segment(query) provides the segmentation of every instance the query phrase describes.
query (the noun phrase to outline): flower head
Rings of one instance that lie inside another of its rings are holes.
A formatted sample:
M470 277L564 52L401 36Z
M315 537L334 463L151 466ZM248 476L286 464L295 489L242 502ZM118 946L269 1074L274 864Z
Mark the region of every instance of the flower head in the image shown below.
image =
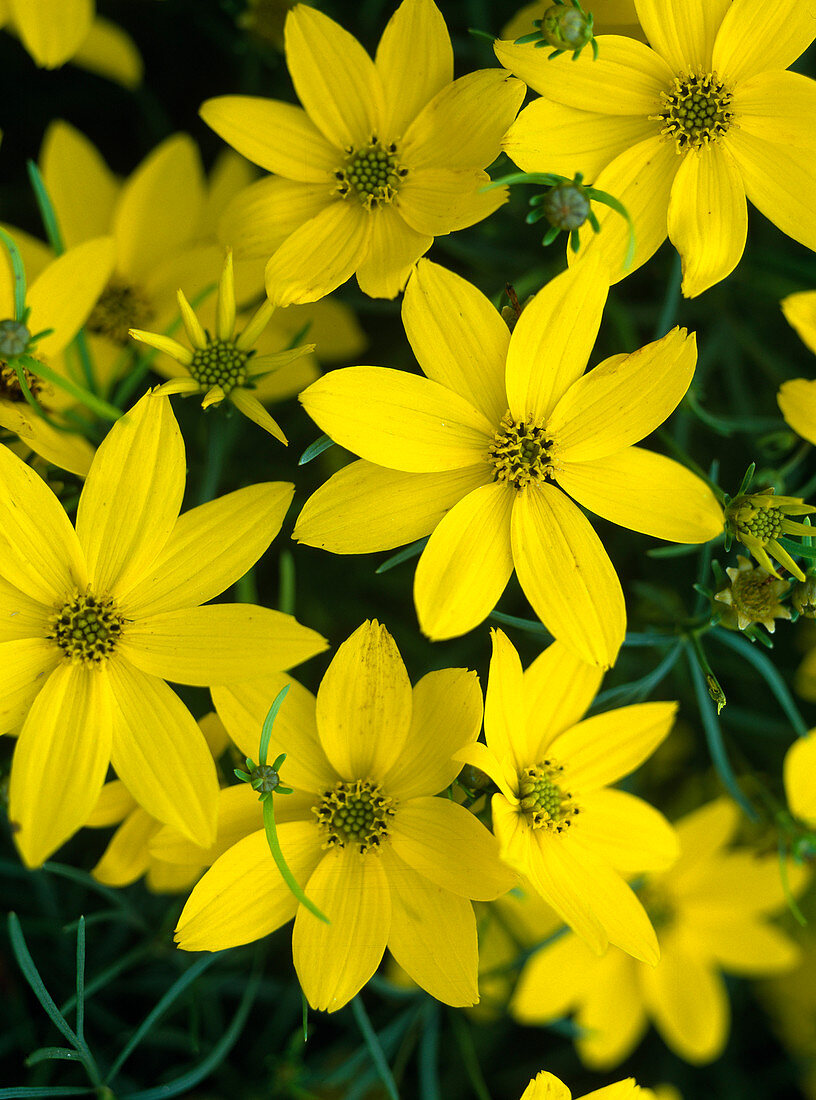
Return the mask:
M254 381L314 351L315 344L309 344L266 355L256 355L254 346L271 319L275 306L267 299L258 309L241 332L236 334L236 304L232 253L228 249L218 288L215 335L211 336L204 328L181 290L177 294L183 322L193 349L189 349L167 336L136 329L129 330L132 337L169 355L187 369L187 377L172 380L158 387L157 394L203 394L202 407L217 406L227 399L245 415L285 444L287 440L279 426L253 394Z
M746 546L764 569L775 578L780 579L771 558L788 569L800 582L805 580L804 572L779 540L789 534L808 536L812 534L813 528L789 517L816 513L816 506L806 505L801 498L776 495L772 487L764 491L752 493L741 493L727 503L725 511L726 530Z
M725 569L730 581L728 587L715 594L714 599L727 606L729 611L724 613L720 620L721 625L735 629L744 630L753 623L762 623L771 634L775 631L775 618L790 619L791 614L788 608L781 604L780 597L789 591L791 583L774 577L761 567L755 567L745 556L737 555L738 567Z
M302 404L325 433L363 459L340 471L307 502L295 528L295 539L339 553L357 553L390 548L432 533L417 566L414 594L421 629L432 638L448 638L473 628L492 611L514 570L533 609L552 633L588 660L609 667L614 661L625 632L625 610L620 584L603 546L578 505L623 526L677 542L704 542L722 531L722 510L707 485L678 462L633 445L661 424L681 400L693 375L696 357L695 337L680 329L628 356L614 356L583 374L601 319L607 288L596 259L590 258L554 279L524 308L512 333L492 304L468 282L423 258L408 283L402 310L403 324L426 378L378 367L357 366L329 373L301 394Z
M523 674L517 652L501 631L495 631L485 714L486 745L476 744L463 749L458 758L482 768L500 788L492 799L493 825L504 858L585 942L600 954L610 941L640 959L655 963L659 956L656 937L644 909L621 875L666 868L677 858L677 843L670 825L656 810L629 794L607 788L640 765L667 735L674 721L675 703L640 704L581 720L595 694L601 674L556 641Z
M572 1100L572 1095L568 1087L552 1074L546 1071L542 1071L532 1079L522 1095L521 1100ZM595 1090L579 1100L635 1100L639 1098L645 1100L650 1090L641 1089L632 1077L623 1081Z
M412 689L393 638L377 622L367 622L339 647L315 698L293 681L275 724L269 754L287 753L281 779L294 791L281 800L296 807L291 820L276 830L285 860L301 887L332 923L322 925L290 892L273 861L262 829L236 844L217 861L193 891L178 923L177 940L184 950L213 950L258 939L295 917L292 955L302 988L311 1006L335 1012L356 994L378 967L386 946L414 980L434 996L452 1005L470 1005L478 1000L476 926L470 898L494 898L511 886L514 878L501 866L494 838L465 808L449 799L432 797L452 783L460 769L452 755L477 736L481 720L481 695L475 675L459 668L430 673ZM262 722L281 679L213 692L216 708L242 751L255 756Z
M36 867L85 822L96 803L110 762L132 795L151 816L173 824L199 844L209 845L214 835L218 790L212 756L194 719L164 680L203 686L256 678L304 660L325 647L323 639L285 614L249 605L223 604L199 608L241 577L265 550L282 523L294 488L286 483L255 484L178 516L186 481L184 445L168 399L148 394L113 427L96 454L78 505L76 530L44 482L5 447L0 449L0 732L20 731L12 765L9 811L25 863Z
M478 71L454 81L452 50L444 20L433 0L404 0L386 27L373 62L358 41L325 15L306 5L297 5L286 18L286 61L303 108L277 101L244 96L226 96L206 101L200 111L206 123L247 158L275 173L236 198L225 214L221 233L235 245L237 254L270 258L265 274L269 297L279 305L317 300L355 274L362 290L373 297L394 297L402 289L413 265L430 247L434 238L482 220L506 200L506 190L481 191L489 179L484 170L498 155L500 140L523 99L523 85L495 70Z
M636 238L634 265L626 267L627 227L607 211L598 212L604 231L581 245L602 252L614 282L647 261L668 235L683 260L683 292L692 298L726 277L737 265L744 250L748 223L746 197L785 234L809 248L816 248L816 214L807 198L816 188L811 122L816 106L816 82L786 70L816 37L816 22L810 9L796 0L782 0L773 7L773 19L784 33L768 35L768 7L759 0L713 0L689 5L688 0L635 0L635 8L649 47L627 38L599 35L597 63L584 52L574 63L566 55L548 62L539 50L505 41L495 44L499 61L543 96L523 110L502 143L508 154L523 171L548 171L570 176L579 170L599 188L614 195L631 214Z

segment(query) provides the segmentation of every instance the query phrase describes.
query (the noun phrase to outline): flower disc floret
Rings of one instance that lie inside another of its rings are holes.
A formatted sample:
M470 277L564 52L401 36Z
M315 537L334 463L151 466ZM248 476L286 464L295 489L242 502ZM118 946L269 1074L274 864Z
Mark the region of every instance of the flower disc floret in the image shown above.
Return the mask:
M385 149L374 135L368 144L357 150L349 149L344 165L335 174L338 181L338 192L343 198L356 197L360 204L369 209L391 203L399 188L400 183L407 174L407 170L399 164L396 145L392 143Z
M245 383L247 375L246 367L249 356L248 352L241 350L233 341L216 339L208 342L206 346L194 351L189 367L190 375L203 386L219 386L226 396L236 386L241 386Z
M678 153L684 152L690 148L700 148L720 139L728 130L732 117L731 105L732 94L714 73L698 73L676 77L671 88L661 93L663 110L652 119L663 123L662 135L675 140Z
M502 420L489 451L489 461L495 466L495 480L511 482L518 490L534 482L542 481L549 476L551 468L549 449L551 442L544 426L515 421L508 412Z
M91 332L105 336L118 343L127 345L130 327L140 328L152 321L155 315L155 311L150 300L139 287L114 278L108 285L88 318L87 327Z
M90 592L76 594L55 614L51 631L48 635L71 661L89 666L98 665L112 655L121 636L125 621L112 597L96 597Z
M0 399L16 402L24 401L25 399L16 371L4 361L0 360ZM22 367L22 374L31 394L36 397L40 393L41 385L38 379L27 368Z
M348 845L356 846L361 855L379 848L388 835L388 822L395 812L395 801L384 794L379 786L368 780L357 780L353 782L339 781L332 790L325 792L320 802L313 807L313 811L326 836L324 847L328 848L335 847L344 848Z
M518 793L521 807L524 811L531 826L535 829L545 828L559 834L571 825L572 820L580 811L573 801L571 792L564 791L556 780L561 778L564 767L548 759L537 765L526 768L519 774L519 784Z

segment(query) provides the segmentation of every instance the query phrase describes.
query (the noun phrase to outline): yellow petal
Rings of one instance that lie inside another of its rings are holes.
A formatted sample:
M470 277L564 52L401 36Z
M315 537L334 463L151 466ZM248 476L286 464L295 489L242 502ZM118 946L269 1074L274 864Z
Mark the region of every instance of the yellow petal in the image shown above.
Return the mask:
M296 912L299 903L283 880L269 848L263 828L240 841L220 857L194 888L180 916L175 935L179 948L190 951L215 951L257 940L285 924ZM282 823L276 830L285 861L302 888L323 856L318 831L312 822Z
M613 953L608 953L601 963L575 935L563 935L544 949L534 953L522 970L509 1008L514 1019L525 1024L542 1024L566 1015L581 1003L590 987L601 979L601 967L605 967ZM538 900L531 895L524 898L525 910ZM569 981L564 981L564 974L569 974Z
M586 179L594 181L600 172L613 160L633 146L654 135L654 123L639 115L612 115L577 109L541 97L525 107L508 131L502 142L503 149L520 169L531 172L553 172L571 178L580 170Z
M420 233L437 237L468 226L486 218L508 200L507 189L499 188L480 193L481 188L490 182L490 177L480 170L470 169L454 170L434 167L418 169L410 172L401 186L396 204L405 221Z
M465 669L444 669L426 674L413 688L411 725L402 752L385 776L383 786L400 801L422 795L435 794L446 789L459 774L462 765L452 758L456 752L475 741L481 728L482 712L482 697L477 675Z
M174 339L159 333L153 333L145 330L130 328L127 333L131 338L147 345L171 357L181 365L189 367L194 357L192 351ZM188 377L181 380L189 392L200 390L200 383ZM160 388L161 393L176 392L185 392L177 390L173 391L164 386ZM206 344L206 337L203 343L196 345L200 348Z
M366 553L389 549L412 542L430 533L456 503L484 482L490 474L482 464L452 471L420 474L391 470L360 460L345 467L335 474L308 499L299 516L292 537L297 541L339 554Z
M590 717L562 733L551 743L550 752L568 771L570 783L577 791L592 791L615 782L632 772L649 757L670 732L674 722L678 703L654 702L628 706Z
M87 583L87 569L78 539L62 506L40 476L27 466L5 446L0 446L0 573L9 583L50 608L58 607L72 595L75 588L84 589Z
M74 64L112 80L130 89L136 88L141 82L143 74L143 63L138 50L132 38L116 24L97 15L94 20L88 33L73 56Z
M333 201L316 215L293 232L277 250L266 266L265 278L268 297L278 306L315 301L334 290L348 279L366 256L372 220L366 210L338 199Z
M169 894L186 893L191 888L202 872L203 868L199 865L178 865L168 864L151 858L145 878L145 885L150 892L156 894Z
M433 381L390 368L357 366L331 372L319 379L300 395L300 401L314 421L338 444L381 466L420 473L462 469L476 464L485 457L495 429L467 400Z
M132 667L118 655L107 664L111 692L114 698L112 763L118 775L141 806L161 822L172 825L205 848L215 840L218 787L214 763L201 730L183 703L165 683Z
M242 388L235 388L229 395L229 400L243 415L263 429L284 445L288 445L288 440L277 422L266 410L260 402L249 390Z
M515 878L500 861L498 844L492 834L464 807L446 798L419 797L400 804L388 827L394 853L415 871L444 889L463 897L487 901L506 893L514 884Z
M516 421L540 423L547 419L564 393L583 373L596 338L608 292L608 286L597 256L590 256L549 282L523 310L511 337L507 359L507 393L511 413Z
M585 508L618 525L663 539L681 543L705 542L720 535L723 527L722 508L705 482L686 468L673 460L638 447L629 447L617 454L586 462L565 462L557 475L558 484Z
M142 578L165 544L176 522L184 493L186 468L184 444L168 398L147 393L126 415L116 422L98 449L79 502L76 524L77 534L84 551L92 583L99 594L126 595Z
M663 338L647 345L622 360L616 356L603 362L572 385L556 406L548 423L548 431L556 440L557 459L569 463L590 461L614 454L648 435L674 411L686 392L693 376L697 358L696 337L679 328L675 328Z
M43 640L50 631L50 622L54 609L31 598L0 576L0 642L28 639L35 639Z
M334 183L333 174L343 163L343 155L337 143L329 143L303 109L281 101L252 96L230 95L209 99L202 104L199 113L204 122L243 156L266 170L291 180L321 183L330 186Z
M116 208L113 229L117 242L117 268L127 278L137 282L146 277L159 262L192 239L198 228L204 205L204 183L203 172L197 147L189 135L177 134L166 139L149 154L125 183Z
M612 789L602 789L581 796L581 815L575 826L582 841L617 870L627 876L646 871L665 871L678 859L679 843L675 832L664 816L644 801L625 792Z
M488 69L469 73L446 87L431 100L408 128L401 146L401 155L410 172L422 168L467 169L486 168L499 155L501 139L520 107L525 91L523 84L497 69Z
M64 661L51 673L33 703L20 735L14 755L9 792L9 816L23 860L28 867L38 866L83 825L97 801L111 757L112 707L108 679L104 669L90 668Z
M114 243L112 237L100 237L74 246L52 262L30 285L27 296L27 303L32 310L27 325L32 334L50 328L54 331L37 342L37 354L46 360L64 350L88 317L110 276L114 262Z
M207 848L196 845L188 838L170 826L164 826L150 838L149 849L152 858L179 866L197 865L202 866L212 865L221 855L239 841L263 828L263 810L257 794L246 782L219 790L217 832L214 844ZM281 822L280 811L285 802L287 809L293 795L276 801L276 823Z
M499 62L548 99L583 110L612 115L631 115L646 116L656 114L660 103L660 93L671 85L674 73L664 59L640 42L618 36L601 36L598 41L600 57L595 61L590 50L584 50L574 62L568 53L548 61L548 49L534 49L527 45L517 46L510 42L498 41L493 45Z
M579 509L554 486L543 484L534 489L517 493L511 520L511 540L514 563L521 586L539 618L556 637L589 663L611 668L625 633L626 617L622 591L615 571L598 537Z
M787 69L807 48L816 36L816 22L813 18L813 12L797 0L776 0L774 11L774 34L767 35L767 10L760 0L743 0L726 13L715 41L712 60L713 70L717 72L730 84L746 79L759 72Z
M367 345L367 339L355 315L347 305L333 299L325 299L317 303L300 306L292 306L276 312L274 328L278 325L281 333L280 338L275 333L276 346L288 344L308 325L308 338L314 341L319 349L319 358L322 363L354 361Z
M518 778L507 758L499 759L495 753L483 742L475 741L454 753L454 757L460 764L469 764L482 771L491 778L499 789L504 800L513 807L518 807L519 801L516 792L518 785ZM503 859L506 853L502 852Z
M486 741L490 750L517 774L535 761L528 755L528 747L524 734L525 703L522 667L518 652L502 630L491 630L492 649L487 690L484 721Z
M121 780L113 780L108 782L102 787L95 805L85 822L85 826L91 828L104 828L120 822L137 808L137 804Z
M60 468L84 477L88 472L95 453L93 447L84 437L54 428L46 421L38 416L26 405L0 399L0 426L14 432L34 452Z
M308 184L275 177L268 177L253 183L240 191L227 206L219 222L218 233L220 241L233 248L237 259L268 259L293 232L315 217L334 201L331 191L323 185Z
M141 808L136 808L116 831L103 854L91 872L92 876L105 885L116 887L124 887L134 882L147 872L150 861L148 843L153 834L160 828L159 823Z
M809 198L816 187L816 167L813 148L792 145L774 144L734 127L727 134L727 146L737 161L748 198L758 210L784 233L812 250L816 250L816 213Z
M805 291L788 295L781 303L781 307L786 319L809 349L816 354L816 291Z
M505 483L495 482L476 489L456 504L437 526L420 558L415 575L414 599L422 632L436 640L463 634L483 621L498 601L512 573L513 561L510 545L510 520L515 494Z
M739 809L730 799L723 797L707 804L684 816L675 826L681 845L681 858L673 870L672 878L681 890L681 877L687 875L693 876L709 862L732 838L739 824Z
M690 7L681 0L637 0L637 16L649 43L668 63L675 72L712 71L712 51L717 32L724 16L730 5L730 0L710 0L698 7Z
M232 683L261 678L303 661L326 648L325 640L314 631L299 624L292 616L273 610L248 604L217 604L194 608L186 608L150 616L128 625L118 651L145 673L175 682L203 686Z
M51 642L42 637L26 637L4 640L0 646L0 656L2 660L2 671L0 675L0 733L12 732L20 727L25 719L33 702L44 686L50 674L62 661L61 651Z
M475 287L460 276L428 260L420 260L407 285L402 308L402 321L414 354L426 376L464 397L492 423L498 424L507 408L504 380L505 362L510 341L510 330L491 302Z
M525 670L523 686L524 694L523 735L526 746L526 763L542 759L554 737L580 720L595 697L603 675L602 670L577 656L568 646L556 640Z
M759 73L735 86L731 108L738 119L739 128L755 137L778 144L814 147L813 117L816 112L816 82L802 74L785 71L771 71Z
M385 206L378 210L371 211L369 218L371 225L367 251L357 268L356 277L361 290L371 297L394 298L402 291L415 263L433 244L433 236L422 226L412 226L400 203L399 209L395 206Z
M218 595L246 573L262 555L279 530L292 500L294 486L286 482L272 482L248 486L185 512L179 518L159 555L126 601L128 617L142 617L204 603Z
M742 258L747 234L747 207L742 179L735 160L724 146L714 145L685 155L672 187L668 213L668 235L680 254L683 262L683 294L687 297L694 297L719 282L732 272Z
M441 1002L456 1007L468 1007L478 1002L478 951L475 916L470 902L447 891L412 870L387 847L383 855L391 898L391 920L388 938L388 948L396 961L421 988Z
M619 1066L638 1045L649 1027L649 1022L644 1006L639 984L640 965L622 951L612 950L601 961L595 981L588 990L574 1022L582 1029L583 1035L576 1043L576 1048L583 1063L590 1068L603 1071ZM637 1090L632 1082L632 1090L623 1094L626 1100L646 1100L651 1095L645 1090Z
M410 683L396 643L386 629L375 621L366 621L340 646L324 676L317 694L317 724L321 743L331 764L342 778L347 780L368 779L379 782L399 757L410 727L412 701Z
M297 94L311 120L335 147L357 149L379 133L383 111L383 94L381 82L372 60L357 40L337 23L313 8L304 5L289 11L285 26L285 44L287 65Z
M97 149L81 132L62 120L55 120L49 125L44 138L40 156L42 176L56 214L64 244L68 248L90 239L105 235L108 231L118 191L118 183Z
M704 956L714 961L726 971L748 977L758 977L780 973L794 969L802 960L801 950L796 943L781 931L770 925L735 914L728 920L719 920L719 914L700 920L696 913L692 941L703 950Z
M571 1093L567 1086L548 1071L540 1071L529 1084L522 1095L521 1100L571 1100Z
M811 731L806 737L797 739L787 752L784 763L784 777L786 794L791 811L795 816L808 823L816 823L816 766L816 735Z
M295 967L304 995L313 1009L334 1012L341 1008L359 992L377 968L383 956L391 923L391 902L386 873L377 856L366 858L351 846L326 852L305 887L306 894L332 923L326 925L302 906L298 907L292 939L292 948Z
M50 69L59 67L73 56L90 30L94 12L93 0L10 0L12 17L25 47L39 66Z
M730 1017L728 997L723 981L713 968L675 942L666 942L660 965L653 969L644 969L641 975L641 987L648 1011L668 1046L680 1057L693 1064L704 1064L713 1060L721 1053L727 1039Z
M411 121L434 96L453 80L453 51L444 18L433 0L405 0L388 21L377 48L375 63L382 82L385 106L382 121L383 134L395 136L404 134Z

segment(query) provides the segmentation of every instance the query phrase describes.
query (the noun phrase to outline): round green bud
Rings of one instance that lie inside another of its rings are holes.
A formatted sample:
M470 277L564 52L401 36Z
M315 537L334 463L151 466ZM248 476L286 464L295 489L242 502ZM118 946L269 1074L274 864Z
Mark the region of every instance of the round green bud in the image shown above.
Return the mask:
M556 185L547 194L542 206L546 218L553 227L563 231L570 232L581 227L587 219L591 211L590 202L584 187L572 181L566 181Z
M252 788L262 794L272 793L279 786L280 780L278 773L269 765L257 765L250 771L250 783Z
M26 326L20 321L10 320L0 321L0 356L11 358L25 353L32 335Z
M546 10L540 24L542 33L548 43L558 50L565 51L573 51L580 50L590 42L593 36L592 18L575 7L556 3Z

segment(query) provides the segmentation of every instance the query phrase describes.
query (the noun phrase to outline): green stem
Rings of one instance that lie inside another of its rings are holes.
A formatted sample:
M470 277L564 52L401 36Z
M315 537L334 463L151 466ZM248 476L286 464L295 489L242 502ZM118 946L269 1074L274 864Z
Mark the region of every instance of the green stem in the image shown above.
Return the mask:
M12 268L14 284L14 319L23 323L25 312L26 282L24 265L21 255L12 237L0 227L0 238L8 251Z
M69 379L59 374L41 362L27 355L23 355L18 357L32 374L53 384L66 392L101 418L115 422L122 414L122 410L99 398L88 390Z
M306 895L295 879L287 865L281 849L277 835L274 813L274 796L270 795L262 800L264 825L269 848L277 867L290 891L305 908L321 921L327 924L331 923L329 919Z

